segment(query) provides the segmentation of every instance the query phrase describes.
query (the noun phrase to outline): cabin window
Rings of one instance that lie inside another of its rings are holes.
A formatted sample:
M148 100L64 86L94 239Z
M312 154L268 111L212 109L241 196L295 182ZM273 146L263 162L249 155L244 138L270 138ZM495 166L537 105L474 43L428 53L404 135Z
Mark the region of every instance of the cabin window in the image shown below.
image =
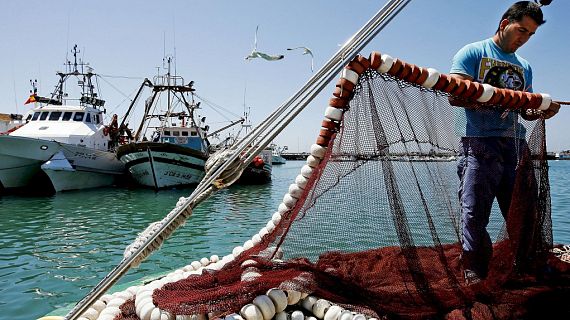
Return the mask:
M182 136L188 136L188 131L182 131L181 134L182 132Z
M174 136L180 136L180 132L178 131L173 131L172 134Z
M36 112L33 114L32 121L36 121L38 118L40 114L40 112Z
M192 137L197 136L197 132L193 131L192 133L191 131L191 136L194 136Z
M90 123L91 123L91 114L89 113L87 113L85 118L85 122Z
M100 122L100 115L98 114L95 115L95 120L98 125Z
M49 112L42 112L40 118L40 120L46 120L49 114Z
M30 114L29 113L25 120L27 123L32 117L32 115Z
M164 135L166 136L170 136L171 135L170 131L164 131Z
M84 113L85 112L76 112L73 118L74 121L83 121Z
M62 121L68 121L70 120L73 113L71 112L64 112L62 119Z
M49 120L52 121L58 121L61 116L62 112L51 112L50 117L49 115Z

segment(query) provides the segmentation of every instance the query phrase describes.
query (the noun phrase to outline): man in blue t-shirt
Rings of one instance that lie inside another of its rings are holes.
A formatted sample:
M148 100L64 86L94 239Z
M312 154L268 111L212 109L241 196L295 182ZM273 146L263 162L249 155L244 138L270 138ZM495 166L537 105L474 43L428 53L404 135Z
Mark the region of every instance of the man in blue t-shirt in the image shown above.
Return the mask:
M501 211L505 219L510 205L516 167L520 152L525 148L525 129L519 122L519 115L528 120L534 120L540 117L547 119L553 116L559 111L560 105L554 101L546 111L517 112L492 108L472 108L450 98L450 103L464 107L457 109L463 154L458 163L458 173L461 180L459 192L462 217L463 247L462 260L466 281L470 283L476 283L487 276L489 262L492 255L492 242L486 228L488 224L493 202L496 197ZM525 91L532 91L532 69L527 61L514 52L526 43L544 21L540 6L530 1L519 1L512 5L504 14L495 35L491 38L466 45L454 56L450 73L455 77L489 84L497 87Z

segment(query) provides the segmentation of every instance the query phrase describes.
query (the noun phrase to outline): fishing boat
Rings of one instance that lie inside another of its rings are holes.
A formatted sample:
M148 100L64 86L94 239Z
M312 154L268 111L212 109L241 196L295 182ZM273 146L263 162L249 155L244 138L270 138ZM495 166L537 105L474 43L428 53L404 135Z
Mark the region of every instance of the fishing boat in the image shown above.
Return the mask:
M271 181L272 168L273 162L273 149L269 147L264 149L257 155L253 159L247 167L245 168L237 182L237 183L242 184L263 184L267 183Z
M152 82L146 78L131 105L128 114L132 110L144 88L148 88L153 92L145 104L145 111L134 137L134 142L120 145L117 150L117 158L122 161L133 179L142 186L158 189L197 184L205 175L204 165L209 155L208 126L204 125L205 118L195 119L195 113L199 108L200 102L195 102L193 81L186 83L182 77L171 73L172 58L167 58L167 74L155 76Z
M281 165L286 163L286 159L282 156L282 153L287 150L289 150L287 146L280 147L274 144L271 145L272 151L272 164L275 165Z
M112 185L124 172L124 166L115 156L114 151L109 148L110 144L109 129L103 122L105 101L99 98L92 80L96 75L88 64L78 61L77 55L78 51L76 45L73 50L74 62L67 61L65 65L67 71L57 73L60 78L50 98L38 96L35 83L33 83L33 91L28 101L35 104L28 122L5 135L0 135L0 181L5 189L34 188L36 179L42 180L46 175L54 191L60 191L98 187ZM65 84L72 79L77 80L81 91L79 97L71 98L66 90L70 87Z

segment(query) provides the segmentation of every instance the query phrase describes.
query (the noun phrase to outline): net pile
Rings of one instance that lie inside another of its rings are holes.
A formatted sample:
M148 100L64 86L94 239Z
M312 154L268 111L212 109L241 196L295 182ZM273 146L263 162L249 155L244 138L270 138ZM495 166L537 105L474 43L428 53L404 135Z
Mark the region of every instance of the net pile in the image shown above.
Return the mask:
M517 143L517 153L512 155L517 163L514 191L509 211L505 220L495 204L488 228L493 239L493 254L488 277L481 283L470 285L465 283L461 261L461 217L457 193L459 186L457 163L462 151L458 133L461 113L448 102L450 98L479 103L472 108L523 110L540 108L547 96L486 87L474 82L457 80L432 69L424 69L375 52L368 58L358 56L345 68L326 113L320 134L302 171L265 228L234 252L193 275L163 285L152 292L152 304L170 315L198 315L214 318L234 313L273 287L286 291L290 310L299 299L295 291L330 301L315 316L333 320L340 319L338 314L330 315L331 304L371 317L388 318L510 319L549 314L567 316L569 311L555 309L556 304L570 297L568 265L549 252L553 246L544 120L525 120L516 112L513 143ZM121 306L122 315L115 319L138 319L136 299L129 300ZM319 303L306 298L301 303L307 316Z

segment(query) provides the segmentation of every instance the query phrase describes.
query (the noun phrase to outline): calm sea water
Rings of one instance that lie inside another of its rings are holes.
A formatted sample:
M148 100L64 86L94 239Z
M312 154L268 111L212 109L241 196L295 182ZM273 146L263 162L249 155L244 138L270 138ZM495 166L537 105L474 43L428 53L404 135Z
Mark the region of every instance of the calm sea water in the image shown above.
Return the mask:
M156 193L150 190L129 190L110 188L64 193L49 197L28 197L0 196L0 319L34 319L60 307L79 300L107 273L120 262L124 248L150 223L161 219L174 205L181 196L188 196L192 190L169 190ZM225 255L236 245L240 245L263 226L280 203L288 187L305 162L288 160L287 164L273 167L273 180L270 184L259 186L236 186L218 193L197 208L185 226L181 227L165 244L137 269L130 271L119 283L124 283L183 266L193 261L212 254ZM552 161L550 170L553 211L554 239L556 243L570 243L570 161Z

